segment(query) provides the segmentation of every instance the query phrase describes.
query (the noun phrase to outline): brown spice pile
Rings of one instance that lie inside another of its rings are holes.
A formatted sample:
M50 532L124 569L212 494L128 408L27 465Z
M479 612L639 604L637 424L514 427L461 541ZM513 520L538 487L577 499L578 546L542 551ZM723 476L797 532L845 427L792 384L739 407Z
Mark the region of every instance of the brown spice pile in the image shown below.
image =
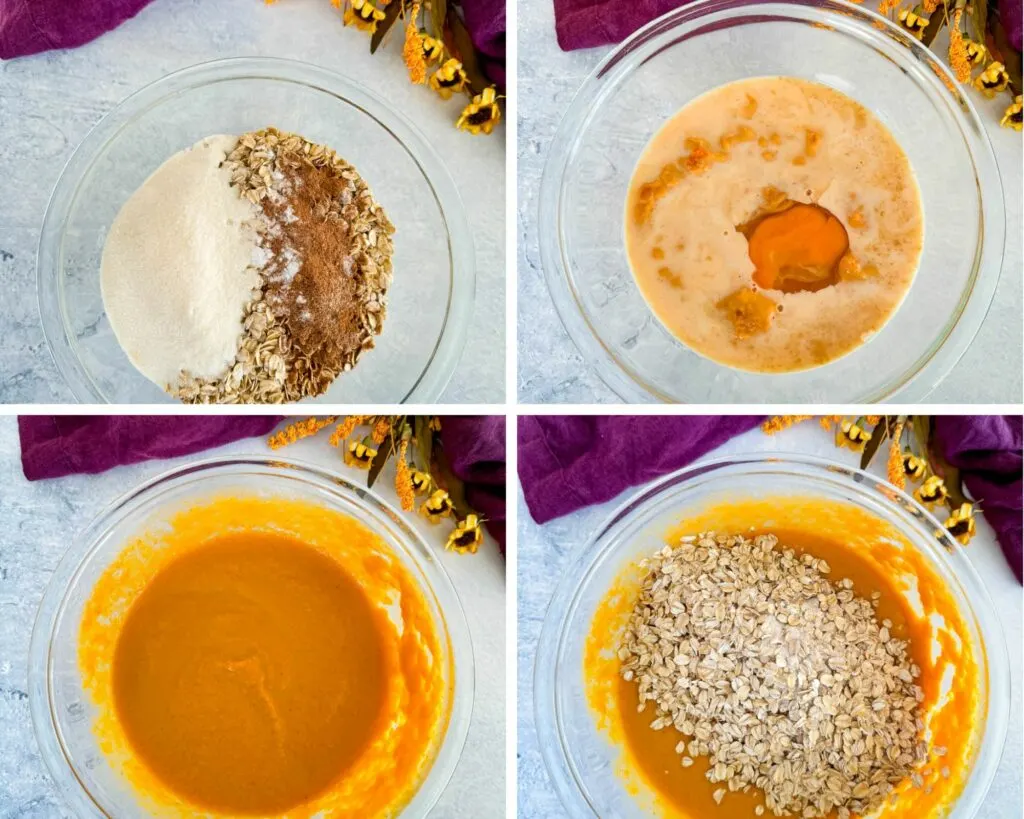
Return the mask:
M258 298L248 306L237 361L228 375L216 380L193 379L184 373L176 395L189 403L290 402L324 393L339 374L352 369L363 352L374 347L373 337L381 332L386 312L386 295L392 279L393 226L356 170L330 149L297 136L270 128L243 135L225 162L240 193L260 208L262 218L257 226L263 258L259 271L264 286Z
M920 786L918 769L928 758L919 711L923 693L915 681L921 673L908 657L908 643L891 637L891 622L876 620L876 602L855 596L851 580L830 581L828 563L779 547L774 535L753 539L704 534L663 549L642 565L649 570L618 652L623 678L638 681L639 708L655 705L654 730L674 727L682 736L676 749L685 768L698 756L709 757L708 780L724 785L713 794L719 804L730 792L762 789L767 809L780 816L823 817L835 811L841 819L872 812L906 778Z

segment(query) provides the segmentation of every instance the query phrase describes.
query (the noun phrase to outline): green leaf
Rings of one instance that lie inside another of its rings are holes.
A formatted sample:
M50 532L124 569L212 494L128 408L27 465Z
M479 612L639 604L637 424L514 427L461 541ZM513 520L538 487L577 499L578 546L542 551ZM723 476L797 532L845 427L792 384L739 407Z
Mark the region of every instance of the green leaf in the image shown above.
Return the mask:
M433 36L439 40L443 37L448 10L446 0L432 0L430 5L433 30Z
M453 13L447 16L453 49L462 64L467 76L469 86L473 94L478 94L491 84L487 79L480 68L478 58L469 33L464 23L457 13Z
M398 19L404 8L404 0L394 0L385 7L385 17L380 22L371 38L370 45L370 53L374 54Z
M944 6L940 5L930 16L928 25L922 35L921 42L926 46L930 46L947 21Z
M971 7L970 20L973 26L973 30L971 34L973 40L981 43L985 43L988 26L988 5L987 0L971 0Z
M380 446L375 457L372 462L368 474L367 483L368 489L372 487L387 461L395 451L392 436L389 434L385 440Z
M883 416L883 419L877 424L872 432L872 437L867 443L862 453L860 464L860 469L867 469L871 462L881 443L888 435L888 418Z
M1009 75L1013 95L1021 94L1024 87L1024 80L1022 80L1022 55L1010 45L1006 31L1001 19L995 18L991 30L991 37L987 42L990 52L994 51L993 57L1000 60L1004 65Z
M414 423L414 431L419 467L424 471L430 472L432 458L433 444L433 431L430 427L430 416L415 416Z
M931 420L929 416L914 415L912 419L912 426L913 438L917 445L914 450L916 454L928 460L929 454L931 427Z

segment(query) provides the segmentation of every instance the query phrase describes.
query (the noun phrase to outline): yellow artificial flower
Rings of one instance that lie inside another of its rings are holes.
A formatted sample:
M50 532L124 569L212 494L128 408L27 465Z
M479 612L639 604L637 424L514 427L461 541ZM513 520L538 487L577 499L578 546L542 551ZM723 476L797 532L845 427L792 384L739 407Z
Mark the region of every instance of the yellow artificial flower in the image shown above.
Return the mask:
M467 81L467 76L460 61L451 57L431 75L429 85L444 99L450 99L454 93L462 91Z
M448 492L442 489L438 489L422 504L420 510L430 523L435 524L439 523L441 519L452 515L454 510L453 504L449 496Z
M1009 83L1009 76L1002 62L995 61L990 63L982 73L974 80L974 87L986 97L990 99L1005 90Z
M971 503L962 503L958 509L954 510L943 524L952 537L963 545L967 545L974 535L976 530L976 524Z
M344 25L354 25L358 28L371 34L375 33L379 22L384 19L385 13L370 0L351 0L351 5L345 12L343 16Z
M439 39L435 38L423 33L421 37L421 43L423 54L426 63L433 63L441 59L444 53L444 43Z
M944 502L948 496L948 492L943 480L937 476L933 475L926 479L924 483L915 491L914 496L919 502L930 508L935 505Z
M862 451L867 443L871 440L872 434L865 430L855 423L848 421L843 421L836 433L836 445L841 448L845 447L855 451Z
M968 38L963 39L966 56L968 60L973 67L982 66L988 57L988 51L985 45Z
M464 521L459 521L456 527L449 536L445 548L461 553L476 553L483 540L482 522L477 515L469 514Z
M911 452L908 451L903 453L902 460L903 472L905 477L913 481L919 481L923 479L927 471L927 462L923 459L916 456Z
M501 120L501 110L497 103L497 96L494 86L485 89L481 94L474 96L470 104L465 107L457 121L456 126L473 134L490 134L495 126Z
M427 492L431 489L433 482L432 478L429 473L413 469L410 473L411 486L416 494L423 494Z
M1012 103L1006 110L1000 121L1001 127L1008 127L1018 131L1022 131L1022 95L1017 95Z
M361 442L351 441L345 452L344 460L347 465L356 467L362 469L369 469L374 459L377 455L377 450L372 447L372 442L370 438L366 438Z
M413 6L406 30L403 48L403 57L411 82L415 84L424 84L426 80L427 60L425 55L424 36L416 24L416 20L419 10L419 3Z
M440 432L441 430L441 420L439 416L434 416L430 420L428 426L431 431Z
M920 40L923 36L925 30L929 23L929 18L906 9L902 9L898 15L898 22L900 26L912 36Z

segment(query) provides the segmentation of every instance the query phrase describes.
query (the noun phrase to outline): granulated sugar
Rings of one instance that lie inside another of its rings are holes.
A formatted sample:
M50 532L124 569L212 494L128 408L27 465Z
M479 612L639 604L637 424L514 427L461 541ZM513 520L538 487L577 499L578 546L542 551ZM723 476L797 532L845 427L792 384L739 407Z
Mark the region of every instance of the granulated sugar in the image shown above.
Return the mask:
M115 335L136 368L162 388L177 385L183 369L196 378L216 378L234 363L240 340L244 308L262 284L255 268L262 265L255 231L247 225L258 217L258 209L230 186L230 171L220 165L237 143L237 136L212 136L175 155L157 169L124 205L111 226L102 257L101 282L105 309Z

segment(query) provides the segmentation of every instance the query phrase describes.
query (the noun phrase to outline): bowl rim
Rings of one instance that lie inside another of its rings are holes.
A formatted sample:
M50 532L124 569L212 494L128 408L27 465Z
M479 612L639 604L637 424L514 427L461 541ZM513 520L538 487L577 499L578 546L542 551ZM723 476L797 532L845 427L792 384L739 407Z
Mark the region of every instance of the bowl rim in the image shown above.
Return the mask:
M537 208L540 227L538 241L544 279L560 323L584 361L620 399L633 403L684 402L649 384L616 356L596 329L587 312L582 309L563 243L563 180L578 151L577 137L585 132L593 114L628 69L618 65L633 53L684 24L695 24L704 16L722 14L769 16L797 8L817 10L840 30L863 24L879 30L867 36L887 37L907 48L907 63L937 96L955 91L946 102L958 125L973 166L980 209L979 228L972 271L957 314L921 356L888 383L862 395L828 396L828 400L874 403L896 399L906 401L923 400L947 377L972 344L991 307L1002 272L1006 230L1002 181L990 139L975 108L945 64L925 46L883 15L846 0L694 0L651 21L608 53L586 77L567 106L550 144L541 179ZM829 384L830 393L843 389L842 385ZM740 399L729 403L751 403Z
M878 507L897 508L933 529L940 566L970 590L971 596L964 594L969 616L976 622L983 652L982 663L988 697L972 770L954 804L954 811L968 792L970 801L965 804L971 817L977 816L993 782L1005 746L1012 694L1006 637L987 586L961 548L935 516L910 495L868 471L817 456L782 450L773 453L747 452L700 460L626 492L621 501L589 531L584 533L570 553L545 612L535 653L533 672L533 719L545 770L563 807L573 816L601 817L598 807L591 802L573 761L568 757L562 738L558 693L562 649L567 640L566 628L574 613L583 590L598 563L612 551L610 543L594 548L622 523L663 497L664 492L705 476L721 478L723 468L742 467L773 471L794 470L800 479L840 481ZM892 498L877 491L883 488ZM1006 701L997 704L997 695Z
M341 74L304 61L284 58L235 56L204 61L173 71L138 88L112 108L91 128L66 161L51 192L43 218L36 256L37 305L44 335L52 360L74 397L79 403L110 403L79 358L76 340L69 331L60 276L67 219L88 173L111 140L152 107L168 99L213 83L249 79L273 80L304 85L350 105L377 123L404 149L420 171L435 200L445 229L449 258L449 290L444 323L423 371L398 403L437 401L453 376L464 349L475 300L476 272L473 238L459 190L439 153L417 126L382 97Z
M416 791L399 815L427 816L448 786L461 758L472 719L476 687L474 649L462 600L446 569L421 534L406 521L402 514L372 489L316 464L304 460L245 453L204 458L167 469L121 493L93 516L67 548L48 581L33 624L28 658L29 706L34 736L48 773L64 804L81 816L111 818L81 778L65 747L52 709L51 646L54 631L59 624L72 583L101 546L105 531L176 487L226 475L259 475L272 481L293 479L316 491L318 499L327 496L345 500L378 521L385 517L395 528L422 579L417 577L441 617L439 625L448 645L452 669L450 710L444 723L442 737Z

